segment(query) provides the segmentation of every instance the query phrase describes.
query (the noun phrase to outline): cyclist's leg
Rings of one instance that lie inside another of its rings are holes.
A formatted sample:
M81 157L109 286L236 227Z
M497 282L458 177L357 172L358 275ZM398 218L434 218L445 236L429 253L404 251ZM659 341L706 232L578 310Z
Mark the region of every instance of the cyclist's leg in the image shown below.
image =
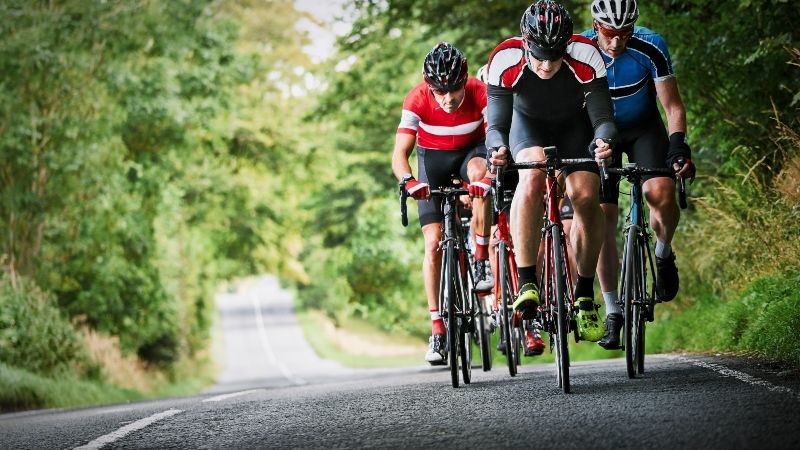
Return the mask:
M519 295L514 304L514 308L530 315L534 313L539 302L536 275L536 259L539 246L543 207L542 199L545 183L545 174L538 170L523 170L518 172L519 180L512 200L510 223L519 280ZM510 134L510 144L513 158L516 163L544 160L543 147L551 138L545 125L514 110Z
M472 209L471 228L474 234L476 267L475 268L475 289L481 292L488 292L494 285L494 281L489 270L489 252L491 221L490 210L491 198L487 196L486 198L472 198ZM486 156L486 147L482 142L468 151L461 167L460 175L471 183L480 181L487 175Z
M602 347L610 350L620 348L619 336L623 321L622 310L619 304L618 280L619 272L619 251L617 245L617 236L619 211L618 202L620 176L610 174L607 180L603 180L600 201L605 220L603 243L598 262L597 273L606 310L606 318L604 324L604 337L597 343ZM615 156L609 167L621 167L623 153L627 153L630 146L630 136L624 130L620 130L620 135L615 143Z
M680 218L680 210L677 205L675 193L676 189L674 181L671 177L663 176L659 177L646 177L643 186L643 191L650 208L650 223L656 237L656 259L658 270L656 289L658 298L665 302L674 298L679 288L679 280L674 255L671 250L671 243ZM668 144L667 134L660 117L656 116L647 123L641 136L633 150L632 157L636 158L637 162L648 167L667 167L665 160Z
M602 336L602 328L598 312L599 306L594 300L593 282L600 250L602 246L604 219L602 210L599 203L599 194L600 182L599 171L595 162L565 169L567 193L572 203L574 215L571 233L571 239L577 266L577 274L575 286L575 297L580 309L578 316L578 331L583 340L598 341ZM559 135L559 153L562 158L579 158L588 156L587 145L592 140L593 132L587 117L562 124L562 129Z

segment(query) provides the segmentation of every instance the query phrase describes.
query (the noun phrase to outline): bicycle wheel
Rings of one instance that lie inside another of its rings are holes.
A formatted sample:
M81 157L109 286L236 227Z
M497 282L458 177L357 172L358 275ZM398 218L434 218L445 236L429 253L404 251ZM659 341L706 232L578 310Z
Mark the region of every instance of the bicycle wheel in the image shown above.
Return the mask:
M506 357L510 376L515 376L517 372L515 353L516 348L513 344L513 329L511 325L511 315L510 308L513 303L512 294L511 275L509 272L509 266L508 262L509 254L505 242L500 242L498 250L499 258L499 279L501 283L501 338L505 339Z
M641 312L640 308L639 287L640 272L638 240L638 226L630 225L623 252L624 270L623 290L624 300L624 341L627 373L630 378L636 378L638 370L638 357L639 353Z
M445 277L444 290L444 299L447 306L447 333L448 355L448 363L451 375L452 386L456 389L459 385L458 363L459 359L458 346L460 340L459 335L460 335L456 311L456 307L458 300L456 290L456 276L455 251L452 242L447 242L444 256L445 260L444 265L445 269L440 276Z
M556 306L556 337L558 378L559 384L565 394L570 392L569 367L568 332L568 317L569 309L567 303L564 254L562 250L560 229L555 225L550 231L550 235L552 240L553 287L554 297L554 302Z
M457 320L459 324L459 352L463 382L468 385L471 381L472 331L474 324L474 311L471 306L471 291L468 284L470 282L466 260L466 255L463 253L458 253L458 289L457 293L458 297Z
M492 367L491 352L491 343L488 322L488 317L483 299L474 294L471 296L474 303L475 319L477 323L476 330L476 338L480 351L483 371L490 371Z
M635 359L637 372L638 376L644 373L645 340L646 323L649 315L646 289L647 275L645 263L645 257L646 241L642 235L638 240L638 262L637 267L639 267L640 273L638 288L638 298L641 300L635 306L634 316L635 320L634 324L635 330L636 344Z

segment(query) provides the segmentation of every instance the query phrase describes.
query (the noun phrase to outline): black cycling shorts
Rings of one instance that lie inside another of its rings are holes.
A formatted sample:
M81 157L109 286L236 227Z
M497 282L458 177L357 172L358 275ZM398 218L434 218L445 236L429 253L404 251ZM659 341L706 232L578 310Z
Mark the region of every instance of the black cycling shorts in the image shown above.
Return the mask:
M614 160L608 167L621 167L623 153L627 154L629 162L637 164L646 168L667 168L665 160L668 150L669 142L666 129L659 115L655 114L651 118L638 125L628 129L620 129L617 140L614 144ZM601 197L600 203L618 204L620 176L609 174L609 179L602 181ZM649 175L642 178L644 181L657 177L668 177L668 175Z
M555 145L558 149L558 156L563 159L574 158L591 158L588 148L594 137L594 132L587 113L583 111L578 117L574 117L567 120L553 121L532 118L514 109L513 111L509 139L512 156L516 159L517 154L523 149L536 146L543 147ZM596 163L591 162L565 168L563 171L565 175L578 171L587 171L600 174Z
M457 150L434 150L417 146L419 181L430 184L431 189L451 186L453 176L460 176L463 181L469 182L467 167L470 160L474 158L480 158L486 162L486 148L482 141L479 145ZM442 223L444 218L440 199L417 201L420 227L431 223Z

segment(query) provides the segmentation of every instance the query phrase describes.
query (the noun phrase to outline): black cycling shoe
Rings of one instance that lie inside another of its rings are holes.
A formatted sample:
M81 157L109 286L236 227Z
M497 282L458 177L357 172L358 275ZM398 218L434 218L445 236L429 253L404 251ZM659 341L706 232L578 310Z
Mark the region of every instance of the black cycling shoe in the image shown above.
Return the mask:
M675 264L675 255L673 251L667 258L660 258L656 257L657 274L655 287L657 300L664 302L668 302L675 298L679 289L679 279L678 270Z
M597 343L606 350L615 350L620 348L620 331L623 325L624 321L623 315L618 313L608 314L605 321L605 330L603 338Z

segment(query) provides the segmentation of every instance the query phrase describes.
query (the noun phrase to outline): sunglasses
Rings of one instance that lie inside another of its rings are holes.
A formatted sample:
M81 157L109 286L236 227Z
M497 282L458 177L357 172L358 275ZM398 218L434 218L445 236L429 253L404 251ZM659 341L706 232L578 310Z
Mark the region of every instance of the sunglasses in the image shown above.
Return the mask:
M619 29L615 29L604 27L603 25L597 24L596 29L605 37L609 39L619 38L621 40L626 40L630 38L633 33L633 28Z
M442 96L446 95L448 93L456 92L464 88L464 87L466 83L462 83L458 85L445 90L436 88L430 87L431 93L432 91L435 95Z

